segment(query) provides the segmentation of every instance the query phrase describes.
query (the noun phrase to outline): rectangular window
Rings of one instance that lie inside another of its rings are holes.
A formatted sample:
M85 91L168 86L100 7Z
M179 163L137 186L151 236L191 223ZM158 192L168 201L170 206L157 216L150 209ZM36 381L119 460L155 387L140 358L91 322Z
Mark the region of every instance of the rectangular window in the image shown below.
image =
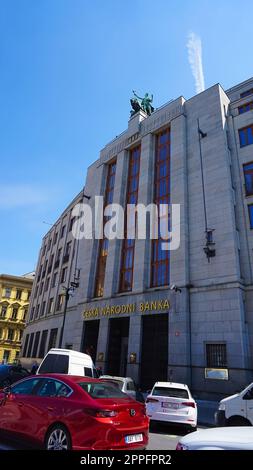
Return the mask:
M134 257L135 239L127 239L127 211L125 208L125 223L124 238L122 248L121 270L120 277L120 292L132 291L133 275ZM138 194L139 180L140 164L141 146L137 146L137 147L130 151L128 178L127 189L126 204L138 204Z
M249 89L241 93L240 96L242 98L246 97L252 94L253 94L253 88L252 88L250 89Z
M67 268L63 268L61 274L61 283L62 283L66 281L67 273Z
M226 344L206 344L206 360L207 368L226 368L227 366L227 361Z
M16 294L16 299L19 300L21 299L22 294L22 290L17 289Z
M8 307L7 305L4 305L1 307L0 318L4 319L6 316L7 311Z
M8 363L9 361L10 355L10 351L8 350L4 350L3 357L3 361L4 363Z
M29 336L31 335L27 334L25 340L23 352L23 356L26 357L27 349L28 348Z
M53 243L56 244L58 236L58 232L57 231L54 235L54 239Z
M11 320L15 320L13 321L17 320L18 309L19 308L15 307L12 309L12 313Z
M253 110L253 101L249 102L243 105L238 107L238 110L239 114L242 114L248 111Z
M54 298L50 298L49 301L48 309L48 313L51 314L53 313L53 306Z
M47 245L45 244L44 244L42 252L42 256L46 255L45 254Z
M39 342L40 336L40 332L36 332L35 337L33 348L32 355L32 357L36 358L37 356Z
M62 310L63 305L65 296L63 294L59 294L61 295L58 295L57 304L57 310Z
M249 204L251 205L248 205L249 216L250 224L250 228L253 229L253 204Z
M14 339L14 329L10 329L9 327L8 332L8 334L7 339L11 341Z
M39 294L40 296L42 294L44 285L44 282L41 282Z
M25 308L23 313L22 320L24 323L26 321L28 312L28 308Z
M160 204L170 204L170 129L166 129L156 136L155 165L154 199L154 203L159 207ZM159 216L158 225L159 223L158 232L158 238L153 240L152 241L151 275L151 286L154 287L169 285L169 250L162 250L162 244L163 242L160 231L160 227L162 220Z
M49 287L50 277L47 277L45 284L45 291L46 293Z
M9 288L5 288L5 296L6 298L10 298L11 296L11 290L13 289Z
M35 312L35 307L32 307L30 319L31 322L34 318Z
M249 125L251 126L248 126L239 130L240 147L243 147L248 145L253 144L253 125Z
M99 246L99 250L97 266L96 278L95 287L95 291L94 293L95 297L103 297L106 263L108 252L108 248L109 242L107 238L104 238L100 240ZM104 200L104 207L105 207L113 202L113 196L115 180L116 166L116 161L108 165L108 171L106 187L105 195ZM105 224L111 217L104 217L103 224L104 229Z
M40 305L39 303L36 307L36 313L35 318L37 319L39 317Z
M48 244L48 249L47 247L48 251L49 251L51 247L52 241L52 240L50 237Z
M70 255L71 247L72 242L70 241L69 241L66 246L65 256L69 256Z
M75 217L74 217L70 219L69 226L69 232L72 230L75 219Z
M55 348L56 346L57 335L58 329L51 329L50 334L48 348L49 351L51 348Z
M64 224L61 229L61 238L63 238L65 233L66 226Z
M243 165L243 166L245 185L245 190L246 196L253 195L253 162L246 164Z
M40 317L44 316L45 314L46 301L43 301L41 307Z
M43 330L40 344L39 352L39 356L37 357L42 358L43 358L45 354L45 348L47 339L48 331L49 330Z
M55 287L56 285L58 273L56 271L53 275L52 282L52 287Z

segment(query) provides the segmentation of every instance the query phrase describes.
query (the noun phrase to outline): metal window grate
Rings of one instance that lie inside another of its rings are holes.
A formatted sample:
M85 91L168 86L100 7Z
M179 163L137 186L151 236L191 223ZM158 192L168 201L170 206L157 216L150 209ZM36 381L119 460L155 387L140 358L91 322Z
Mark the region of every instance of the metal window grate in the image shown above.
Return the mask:
M214 368L218 367L225 368L227 367L227 359L226 344L206 344L206 353L207 367L210 368Z

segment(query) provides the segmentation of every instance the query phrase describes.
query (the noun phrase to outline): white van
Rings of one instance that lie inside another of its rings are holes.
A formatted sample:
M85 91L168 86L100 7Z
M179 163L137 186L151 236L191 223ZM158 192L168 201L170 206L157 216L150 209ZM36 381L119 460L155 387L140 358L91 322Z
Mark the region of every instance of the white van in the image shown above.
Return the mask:
M242 391L234 395L228 397L220 401L219 405L218 410L215 415L215 419L216 425L221 426L248 426L253 425L253 382Z
M74 375L80 376L84 376L97 378L98 376L96 369L93 363L92 358L88 355L77 351L65 349L60 349L52 348L45 356L37 370L36 374L41 374L54 373Z

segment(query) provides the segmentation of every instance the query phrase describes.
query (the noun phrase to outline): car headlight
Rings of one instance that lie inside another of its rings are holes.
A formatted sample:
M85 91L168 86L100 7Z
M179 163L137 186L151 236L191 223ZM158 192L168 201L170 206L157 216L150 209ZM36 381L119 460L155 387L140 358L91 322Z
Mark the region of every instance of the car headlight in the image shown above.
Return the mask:
M225 411L225 404L224 403L220 403L218 409L218 410L223 411Z

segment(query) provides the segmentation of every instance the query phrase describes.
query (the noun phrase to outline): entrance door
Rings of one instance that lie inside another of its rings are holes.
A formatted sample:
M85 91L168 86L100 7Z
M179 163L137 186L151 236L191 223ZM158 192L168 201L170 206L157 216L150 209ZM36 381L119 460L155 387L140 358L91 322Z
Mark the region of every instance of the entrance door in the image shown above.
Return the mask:
M125 376L126 372L127 362L128 342L129 330L129 317L124 318L110 319L109 341L108 346L108 358L107 373L110 375L121 376Z
M151 389L156 381L168 381L168 371L167 373L168 365L168 314L162 314L146 315L142 317L142 342L141 367L140 384L143 390Z
M94 363L95 364L96 359L97 347L99 328L99 320L91 320L89 321L85 321L84 324L84 332L82 348L82 352L83 352L90 355L91 356Z

